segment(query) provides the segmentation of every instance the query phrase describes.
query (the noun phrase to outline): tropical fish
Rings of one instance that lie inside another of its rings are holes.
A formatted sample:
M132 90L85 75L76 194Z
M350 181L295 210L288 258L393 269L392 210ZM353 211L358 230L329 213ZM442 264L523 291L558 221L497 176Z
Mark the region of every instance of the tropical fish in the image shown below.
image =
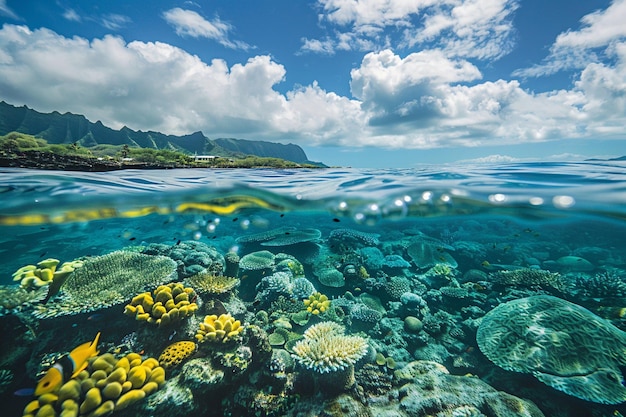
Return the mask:
M64 356L60 359L51 367L37 384L34 394L38 396L55 391L66 381L76 376L88 366L88 359L98 354L97 345L100 335L99 331L93 341L82 344L72 350L69 354Z

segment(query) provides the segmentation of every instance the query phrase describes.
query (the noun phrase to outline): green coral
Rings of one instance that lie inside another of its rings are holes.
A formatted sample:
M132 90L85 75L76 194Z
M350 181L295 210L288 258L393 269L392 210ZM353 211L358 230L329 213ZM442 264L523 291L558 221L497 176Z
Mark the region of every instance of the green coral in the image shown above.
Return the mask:
M45 305L36 305L33 313L36 318L48 318L60 316L71 315L94 311L123 303L148 288L164 284L173 281L177 276L176 272L177 264L170 258L163 256L154 256L125 251L117 251L104 255L85 259L82 268L76 269L65 281L57 298L53 299Z
M604 404L616 404L626 401L626 387L620 382L624 379L618 367L626 365L626 333L580 306L552 296L538 295L512 301L499 305L484 316L477 332L477 342L480 349L493 363L507 370L533 374L537 379L554 388L581 399Z

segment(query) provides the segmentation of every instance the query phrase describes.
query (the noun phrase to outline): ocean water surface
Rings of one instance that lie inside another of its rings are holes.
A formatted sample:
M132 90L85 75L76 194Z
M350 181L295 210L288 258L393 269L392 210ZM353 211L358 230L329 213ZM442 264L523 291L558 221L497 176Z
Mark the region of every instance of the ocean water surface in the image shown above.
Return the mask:
M411 169L229 170L176 170L87 173L0 169L0 329L0 393L7 416L342 416L626 416L626 164L618 162L587 162L444 166Z

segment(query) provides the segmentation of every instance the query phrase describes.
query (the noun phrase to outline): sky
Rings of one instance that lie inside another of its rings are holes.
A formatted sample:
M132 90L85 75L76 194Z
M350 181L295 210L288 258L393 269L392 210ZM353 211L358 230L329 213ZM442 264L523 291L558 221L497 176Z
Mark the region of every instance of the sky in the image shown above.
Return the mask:
M25 105L41 112L73 112L116 129L123 127L181 135L201 131L209 138L227 137L299 144L311 159L335 166L372 167L405 167L461 161L500 162L531 160L576 160L592 157L615 157L626 153L626 0L228 0L178 1L0 0L0 99L17 106Z

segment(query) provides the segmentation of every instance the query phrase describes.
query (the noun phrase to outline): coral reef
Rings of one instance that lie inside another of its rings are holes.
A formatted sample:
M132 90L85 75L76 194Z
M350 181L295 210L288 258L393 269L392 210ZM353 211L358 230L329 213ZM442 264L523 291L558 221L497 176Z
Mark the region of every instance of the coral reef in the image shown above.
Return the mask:
M181 283L169 283L171 284L161 285L154 290L152 294L150 292L146 292L136 295L124 309L125 314L138 320L159 326L166 326L181 320L193 314L197 310L198 306L195 302L196 295L194 290L190 287L186 287Z
M207 271L212 274L221 276L224 272L225 262L224 257L217 249L202 242L190 240L180 242L175 245L155 244L150 244L143 249L142 253L150 255L157 255L166 256L176 261L178 274L180 278L185 278L203 271Z
M46 305L36 305L33 314L36 318L49 318L95 311L123 303L142 291L147 287L155 287L173 281L176 277L176 263L168 257L147 255L128 251L117 251L104 255L85 259L81 268L75 270L65 281L58 296L49 301Z

